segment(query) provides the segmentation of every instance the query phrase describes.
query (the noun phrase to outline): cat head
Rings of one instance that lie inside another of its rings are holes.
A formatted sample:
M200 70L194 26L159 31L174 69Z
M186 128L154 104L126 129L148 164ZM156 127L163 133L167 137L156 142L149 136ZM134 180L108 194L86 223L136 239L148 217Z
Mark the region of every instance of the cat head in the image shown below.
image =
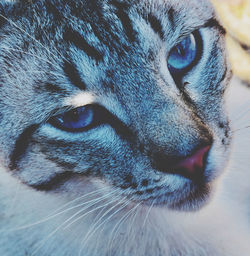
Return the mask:
M85 186L84 180L100 180L106 186L117 189L117 193L131 200L148 204L152 202L172 208L191 210L204 204L211 193L214 180L221 174L228 156L230 140L230 132L227 118L224 111L224 94L230 75L224 48L224 31L218 23L212 8L207 1L190 0L186 1L164 0L122 1L118 0L72 1L45 0L35 1L1 2L0 55L0 157L5 168L24 183L38 190L44 190L50 193L57 191L64 192L67 183L67 189L79 193L78 189Z

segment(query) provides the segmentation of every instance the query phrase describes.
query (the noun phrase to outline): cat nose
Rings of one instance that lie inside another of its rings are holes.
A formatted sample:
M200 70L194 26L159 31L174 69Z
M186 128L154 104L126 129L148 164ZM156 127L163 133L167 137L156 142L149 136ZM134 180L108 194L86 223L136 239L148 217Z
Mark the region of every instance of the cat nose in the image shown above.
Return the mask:
M170 161L172 160L168 158L165 158L165 162L162 157L160 163L158 161L158 167L157 169L163 172L168 173L177 174L183 176L192 180L198 180L202 179L204 172L206 164L207 157L211 147L212 146L209 145L201 147L197 150L191 155L180 160L175 159L174 161Z
M192 155L184 159L175 165L173 168L176 173L188 178L192 179L196 178L201 177L204 172L205 167L206 163L207 156L211 146L206 146L198 150Z

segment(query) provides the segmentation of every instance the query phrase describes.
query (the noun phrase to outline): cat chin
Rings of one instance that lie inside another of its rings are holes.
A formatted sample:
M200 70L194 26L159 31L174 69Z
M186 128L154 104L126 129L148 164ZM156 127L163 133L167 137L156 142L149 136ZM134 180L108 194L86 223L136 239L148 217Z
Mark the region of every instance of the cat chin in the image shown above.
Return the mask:
M188 192L177 195L174 195L170 196L167 194L163 194L158 196L158 197L147 199L149 200L142 201L142 204L149 207L152 207L152 205L163 208L167 208L173 210L189 212L201 210L200 209L207 205L211 201L213 193L214 193L214 184L212 183L205 183L207 184L199 185L192 185L189 190Z
M209 155L203 177L203 181L190 181L185 185L190 189L187 189L185 194L180 193L180 197L175 200L174 202L167 205L170 209L181 211L195 211L199 210L210 203L213 197L216 192L216 185L224 172L228 164L228 158L231 152L230 147L222 150L220 145L215 144Z
M209 204L210 201L214 192L213 185L211 184L207 184L202 187L195 189L188 194L187 197L178 200L172 204L171 203L168 207L171 209L181 211L197 211Z

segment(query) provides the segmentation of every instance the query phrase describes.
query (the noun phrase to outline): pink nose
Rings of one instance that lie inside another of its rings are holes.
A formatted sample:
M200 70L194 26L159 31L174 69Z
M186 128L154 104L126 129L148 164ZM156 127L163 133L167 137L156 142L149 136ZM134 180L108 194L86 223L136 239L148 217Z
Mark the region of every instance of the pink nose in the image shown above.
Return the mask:
M205 146L197 151L192 155L191 156L186 158L180 162L176 165L174 167L175 172L183 176L187 177L191 179L201 177L202 173L204 172L205 164L206 159L211 146Z

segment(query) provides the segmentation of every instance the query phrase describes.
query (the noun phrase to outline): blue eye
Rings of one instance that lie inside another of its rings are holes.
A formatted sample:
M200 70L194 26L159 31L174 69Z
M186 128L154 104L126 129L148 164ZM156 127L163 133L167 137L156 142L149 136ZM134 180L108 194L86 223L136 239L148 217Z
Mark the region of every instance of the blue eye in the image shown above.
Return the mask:
M94 112L93 108L89 105L90 106L79 107L77 108L64 113L53 117L48 122L57 128L68 131L73 132L77 132L85 130L92 127L94 124Z
M170 72L175 74L176 73L184 72L185 71L193 65L197 56L197 43L196 38L194 34L191 34L185 38L171 50L168 59L168 65Z

